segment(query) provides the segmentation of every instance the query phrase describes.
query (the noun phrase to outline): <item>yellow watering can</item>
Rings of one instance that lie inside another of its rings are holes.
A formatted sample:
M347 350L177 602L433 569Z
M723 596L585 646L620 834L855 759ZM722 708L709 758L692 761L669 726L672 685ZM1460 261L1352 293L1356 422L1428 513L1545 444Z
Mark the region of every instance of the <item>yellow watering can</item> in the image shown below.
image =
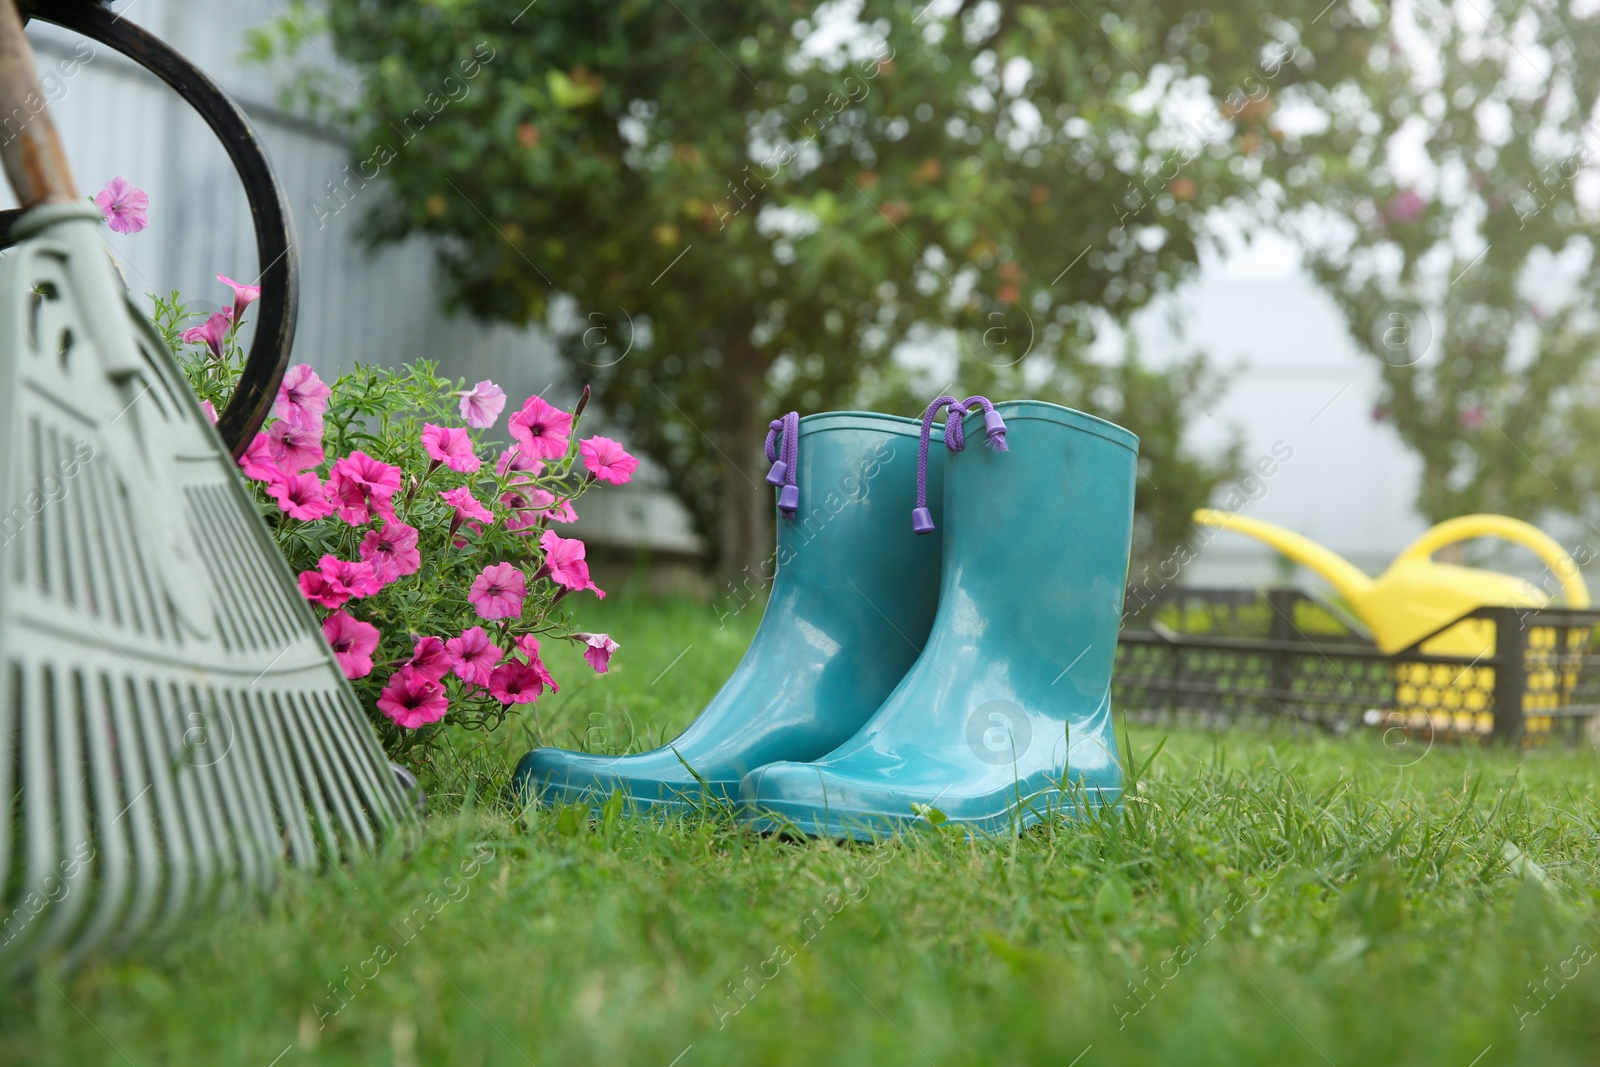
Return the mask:
M1568 607L1590 607L1589 590L1574 561L1554 539L1530 524L1503 515L1467 515L1437 524L1403 550L1376 580L1326 547L1274 524L1211 509L1199 509L1192 515L1195 524L1235 531L1262 542L1327 580L1369 629L1378 648L1386 654L1401 651L1468 612L1484 606L1544 607L1550 599L1524 579L1498 572L1434 561L1431 557L1444 546L1476 538L1494 537L1522 545L1536 554L1561 581ZM1423 644L1423 652L1474 657L1493 653L1493 624L1487 620L1466 620Z
M1378 649L1387 655L1405 650L1478 607L1499 606L1537 608L1547 606L1550 598L1525 580L1499 572L1433 561L1432 555L1448 545L1480 537L1496 537L1528 548L1559 578L1568 607L1589 608L1590 594L1574 560L1557 542L1535 526L1506 516L1484 514L1459 517L1435 525L1406 547L1376 580L1330 550L1298 534L1266 522L1211 509L1197 509L1192 518L1197 525L1232 530L1262 542L1326 579L1368 628ZM1492 686L1492 668L1398 663L1396 700L1409 725L1486 734L1490 725L1485 688ZM1577 679L1554 671L1555 629L1540 626L1530 633L1525 711L1533 713L1556 706ZM1484 660L1494 655L1495 627L1490 619L1467 619L1423 642L1422 652ZM1530 733L1549 729L1548 716L1528 720ZM1568 633L1569 644L1587 644L1587 631Z

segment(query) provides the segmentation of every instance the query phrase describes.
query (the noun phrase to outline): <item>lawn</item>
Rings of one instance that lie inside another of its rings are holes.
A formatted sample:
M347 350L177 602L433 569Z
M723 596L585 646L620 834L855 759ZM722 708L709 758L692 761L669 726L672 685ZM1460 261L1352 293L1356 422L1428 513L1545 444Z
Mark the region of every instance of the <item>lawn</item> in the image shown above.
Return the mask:
M1122 814L1033 830L1020 839L967 840L932 829L875 847L750 837L718 812L660 824L613 812L598 823L542 812L518 820L485 789L438 797L423 840L408 856L391 852L318 877L291 875L268 901L202 916L162 949L64 976L44 971L11 991L0 1007L0 1062L26 1064L374 1064L910 1064L1443 1064L1593 1064L1600 1031L1596 755L1588 751L1489 752L1282 733L1161 733L1133 728L1123 757L1137 780ZM760 609L716 610L688 599L651 603L621 587L582 619L623 642L610 675L590 676L575 653L552 664L565 688L492 742L512 760L534 737L615 752L652 743L686 724L742 652Z

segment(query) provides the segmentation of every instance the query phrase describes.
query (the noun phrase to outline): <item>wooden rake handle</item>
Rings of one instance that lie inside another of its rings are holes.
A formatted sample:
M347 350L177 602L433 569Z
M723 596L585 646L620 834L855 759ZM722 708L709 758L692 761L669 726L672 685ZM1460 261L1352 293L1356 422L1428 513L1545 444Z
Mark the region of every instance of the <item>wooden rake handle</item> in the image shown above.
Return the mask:
M58 134L47 112L45 95L15 0L0 0L0 118L4 118L0 133L0 160L21 206L25 209L48 203L73 203L79 199ZM20 129L12 130L13 122L20 118Z

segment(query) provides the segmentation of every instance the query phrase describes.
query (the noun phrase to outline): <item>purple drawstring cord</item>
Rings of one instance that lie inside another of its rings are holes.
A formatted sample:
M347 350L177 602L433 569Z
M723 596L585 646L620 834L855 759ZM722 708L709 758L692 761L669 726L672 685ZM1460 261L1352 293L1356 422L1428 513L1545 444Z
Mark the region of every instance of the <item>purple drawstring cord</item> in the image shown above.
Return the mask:
M961 404L953 396L943 395L934 400L925 411L922 420L918 455L916 489L916 504L912 516L913 531L917 534L924 534L934 531L935 525L926 504L926 476L932 423L941 408L950 405L953 411ZM946 448L954 448L949 436L950 430L947 422L946 437ZM959 417L955 417L956 433L960 434Z
M984 427L986 438L986 446L997 452L1008 451L1006 424L991 402L986 397L975 395L962 402L966 413L971 413L974 403L984 411ZM955 449L958 451L964 448L964 437ZM961 436L958 423L958 437Z
M933 401L923 415L919 445L916 490L916 504L912 516L913 531L917 534L931 533L936 527L926 503L926 477L932 422L942 408L948 407L944 439L947 451L956 452L964 450L966 442L962 423L965 415L976 409L983 409L986 444L995 451L1007 452L1006 427L1003 419L988 399L981 396L974 396L962 401L945 394Z
M799 507L799 491L796 482L798 451L799 414L793 411L770 423L765 445L765 454L772 465L766 477L768 484L782 487L779 496L778 507L791 519ZM781 434L781 456L779 450L779 440Z

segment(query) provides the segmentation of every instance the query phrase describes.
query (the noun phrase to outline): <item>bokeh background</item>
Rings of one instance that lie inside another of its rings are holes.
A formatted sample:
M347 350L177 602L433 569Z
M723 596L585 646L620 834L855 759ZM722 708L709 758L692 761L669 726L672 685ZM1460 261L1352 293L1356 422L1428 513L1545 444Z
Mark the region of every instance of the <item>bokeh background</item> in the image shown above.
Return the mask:
M1079 157L1061 147L1039 166L1076 168L1049 192L1095 202L1063 214L1060 234L1033 232L1030 246L1059 250L1008 294L1003 251L1040 224L991 206L994 252L941 248L949 263L975 265L966 308L907 311L866 379L798 390L780 355L768 368L758 422L790 404L875 402L906 412L949 382L1072 398L1096 395L1081 368L1129 361L1183 383L1175 410L1119 412L1153 446L1167 438L1166 485L1149 469L1139 492L1167 509L1142 549L1146 566L1169 557L1189 507L1235 494L1244 512L1304 532L1372 572L1428 523L1476 505L1543 523L1568 542L1599 541L1580 439L1594 325L1586 302L1596 190L1589 155L1594 13L1580 4L1493 1L1376 5L1340 0L1317 13L1244 3L1214 10L1154 4L1103 8L947 2L906 7L908 28L848 3L736 8L664 9L676 27L630 3L610 9L611 30L584 38L565 13L513 3L313 5L276 0L121 0L112 6L189 55L242 104L268 144L296 215L303 284L296 358L328 374L355 363L435 359L447 373L569 401L588 378L664 382L678 413L658 403L655 424L693 418L704 383L664 378L635 352L617 366L584 351L589 323L565 291L577 260L566 260L544 299L511 309L469 295L440 268L441 249L494 247L472 218L434 226L427 184L488 170L472 164L506 152L464 139L472 126L533 157L554 147L563 112L598 130L630 122L629 79L700 80L712 98L736 71L771 108L741 115L733 99L707 99L700 131L688 115L651 117L655 137L725 151L729 118L756 131L776 113L810 114L818 100L792 105L771 72L816 80L837 57L885 41L902 50L876 96L914 114L919 92L938 114L1012 110L1011 134L1042 126L1095 146ZM165 87L109 50L97 47L52 104L81 185L90 192L118 173L151 193L151 229L110 240L134 290L221 302L217 273L252 278L254 254L244 198L211 132ZM666 563L737 567L750 548L730 542L705 456L670 457L641 430L650 414L618 418L617 433L657 459L637 485L591 505L580 530L592 543ZM429 18L467 38L492 23L501 52L474 83L477 95L439 116L425 134L438 174L403 158L341 203L333 197L384 125L424 93L453 45L428 50ZM635 218L581 219L587 236L625 228L673 238L635 272L646 278L684 244L701 260L717 256L736 186L686 169L680 182L706 223L646 216L661 205L658 185ZM1146 291L1111 299L1030 300L1061 266L1105 280L1121 272L1105 258L1125 221L1139 237L1166 235ZM760 210L778 214L823 186L896 179L888 164L868 164L835 123L816 139L830 158L788 167L789 201L774 182ZM1285 579L1284 563L1241 537L1199 541L1184 579L1202 585ZM949 162L968 146L946 122L947 150L918 149L940 170L900 237L929 249L919 217L961 200ZM1036 332L1028 308L1072 306L1066 342L1036 345L1021 365L1079 383L1053 393L1035 372L995 380ZM655 285L714 321L713 275L680 270ZM83 54L75 36L37 24L29 30L45 70ZM613 55L636 23L660 34L661 54ZM535 257L487 265L465 287L533 273ZM954 55L989 64L967 84L928 73ZM1268 479L1251 477L1251 465L1287 445L1293 457ZM844 342L823 352L830 364L866 360ZM1473 560L1515 569L1528 564L1479 548ZM565 36L593 43L593 55L555 53ZM1531 386L1541 359L1567 389ZM375 246L362 235L375 217L388 240ZM493 225L519 225L515 198ZM820 178L854 152L853 170ZM758 470L753 445L733 461ZM978 42L951 49L952 32Z

